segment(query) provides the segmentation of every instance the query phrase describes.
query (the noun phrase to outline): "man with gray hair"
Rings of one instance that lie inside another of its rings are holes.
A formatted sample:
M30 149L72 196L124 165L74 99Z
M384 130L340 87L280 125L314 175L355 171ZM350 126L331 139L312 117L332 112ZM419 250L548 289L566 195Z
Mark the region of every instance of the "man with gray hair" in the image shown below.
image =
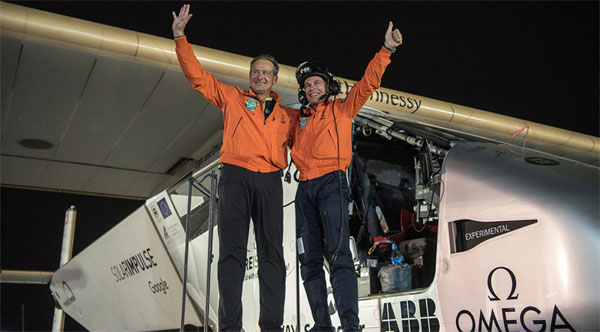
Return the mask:
M298 112L284 107L279 104L282 99L270 89L277 83L279 66L275 58L269 55L261 55L253 59L250 65L249 90L224 84L203 70L184 34L184 28L192 16L189 12L190 4L181 7L178 16L174 11L172 27L179 63L187 79L207 100L222 110L224 122L223 143L220 153L220 161L223 165L218 186L219 194L219 244L218 279L220 297L219 310L219 331L242 331L242 293L250 218L253 220L259 261L258 273L260 292L260 308L259 325L262 331L282 331L285 292L285 264L283 256L283 191L280 171L287 167L287 143L290 139L291 112Z

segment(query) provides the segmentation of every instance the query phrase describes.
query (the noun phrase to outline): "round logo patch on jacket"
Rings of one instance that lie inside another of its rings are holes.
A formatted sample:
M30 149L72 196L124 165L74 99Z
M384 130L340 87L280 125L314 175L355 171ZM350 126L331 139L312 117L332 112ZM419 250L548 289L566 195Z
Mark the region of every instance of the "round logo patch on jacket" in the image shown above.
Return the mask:
M299 125L300 123L300 128L302 128L306 125L308 121L308 117L302 117L301 119L300 117Z
M254 99L250 98L245 101L245 106L247 110L252 111L256 109L258 105L257 101Z

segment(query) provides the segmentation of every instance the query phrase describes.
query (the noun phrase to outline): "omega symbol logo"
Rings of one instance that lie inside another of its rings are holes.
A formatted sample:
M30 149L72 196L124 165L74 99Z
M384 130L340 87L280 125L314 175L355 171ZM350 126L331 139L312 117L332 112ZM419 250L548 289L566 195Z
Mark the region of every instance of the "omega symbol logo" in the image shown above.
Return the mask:
M535 305L527 305L522 299L517 305L514 301L512 305L502 306L499 302L492 305L486 304L485 309L475 307L474 314L468 309L460 310L456 316L456 330L460 332L490 331L552 331L563 330L576 331L559 309L556 304L544 303L542 309L538 309ZM496 267L489 274L487 280L488 291L492 294L487 298L491 301L512 300L518 299L519 295L516 291L516 278L513 272L507 267ZM512 330L509 325L515 325ZM511 286L509 291L509 278ZM496 283L492 282L495 277Z
M492 283L492 278L495 272L499 270L505 270L510 277L511 281L511 289L506 300L513 300L518 299L519 294L515 295L516 285L517 284L515 275L511 270L505 267L497 267L489 273L487 281L488 289L492 296L488 297L490 301L499 301L500 299L494 290Z

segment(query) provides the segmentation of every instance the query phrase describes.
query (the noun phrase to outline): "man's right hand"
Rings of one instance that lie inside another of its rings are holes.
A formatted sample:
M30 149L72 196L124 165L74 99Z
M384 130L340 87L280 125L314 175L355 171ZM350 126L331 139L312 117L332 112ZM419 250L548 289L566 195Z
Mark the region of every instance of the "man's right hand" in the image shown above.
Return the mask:
M173 20L172 28L174 37L180 37L184 35L184 31L185 27L192 16L192 14L189 14L190 4L186 4L181 7L178 15L172 10Z

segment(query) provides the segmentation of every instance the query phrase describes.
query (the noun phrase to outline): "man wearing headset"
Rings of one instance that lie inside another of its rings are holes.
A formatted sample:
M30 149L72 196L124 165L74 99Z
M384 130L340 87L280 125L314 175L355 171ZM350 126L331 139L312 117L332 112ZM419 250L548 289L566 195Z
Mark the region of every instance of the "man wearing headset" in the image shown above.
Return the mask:
M291 118L288 112L298 113L296 109L286 109L278 104L281 99L271 88L277 82L278 64L272 56L260 55L250 62L249 91L224 84L203 70L184 34L184 28L192 16L189 12L190 5L185 4L177 16L174 11L172 26L179 63L185 75L195 89L223 111L224 127L220 161L223 165L219 182L219 246L218 279L220 297L219 310L219 331L242 331L242 292L250 217L253 219L259 260L260 310L259 325L262 331L282 331L285 292L285 264L283 256L283 192L280 171L287 166L287 143L290 137Z
M359 331L357 281L349 248L348 206L349 202L349 190L345 173L350 164L352 153L351 131L353 119L370 96L380 86L381 78L396 48L402 44L402 36L398 29L393 30L393 23L389 22L383 46L370 62L361 80L351 89L346 98L330 100L329 96L334 96L340 92L340 86L327 69L313 62L304 62L297 68L296 75L300 87L299 100L303 105L294 123L294 136L291 156L300 174L295 201L296 213L297 247L301 268L302 277L315 324L311 331L331 331L333 327L328 310L326 285L323 268L323 255L327 259L330 269L330 278L338 314L344 331Z

